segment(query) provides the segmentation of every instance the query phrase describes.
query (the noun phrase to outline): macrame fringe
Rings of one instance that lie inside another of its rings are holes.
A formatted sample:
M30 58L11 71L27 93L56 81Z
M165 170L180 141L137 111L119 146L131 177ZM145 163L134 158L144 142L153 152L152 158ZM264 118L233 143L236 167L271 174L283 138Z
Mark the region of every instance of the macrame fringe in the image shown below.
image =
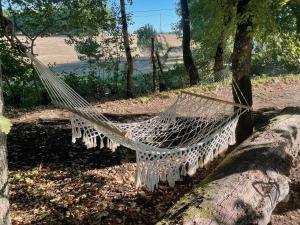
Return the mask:
M154 159L154 157L149 156L149 153L145 154L145 152L139 151L136 152L137 160L136 183L137 188L145 186L149 191L154 191L158 186L159 182L167 182L169 186L174 187L176 181L180 181L181 177L186 175L193 176L196 172L198 168L207 168L212 161L221 155L222 156L227 149L229 145L234 144L235 138L235 129L237 121L233 121L230 128L229 125L224 128L224 132L220 132L220 134L216 135L209 145L208 143L204 154L195 159L192 154L186 154L176 155L176 161L165 159Z
M161 158L157 157L158 153L154 153L152 155L143 151L136 151L137 157L136 184L137 187L145 186L150 191L154 191L157 187L160 181L168 183L172 188L174 186L176 181L180 180L182 176L188 175L193 176L196 172L198 168L207 168L210 163L225 152L229 145L234 144L235 140L235 133L236 121L234 121L228 125L208 143L200 145L196 149L194 146L194 151L198 152L204 151L198 157L194 157L193 151L189 152L185 151L179 154L171 154L173 153L161 155ZM106 137L98 132L89 128L86 124L84 125L75 119L71 119L72 129L72 141L75 142L77 138L82 138L82 140L87 147L88 148L95 148L98 144L100 148L107 147L113 151L121 144L119 144ZM104 138L106 138L106 147L104 142Z
M145 186L149 191L153 191L157 188L160 181L168 183L172 188L174 186L176 181L180 181L181 177L186 175L193 176L196 172L198 168L207 168L212 161L221 155L223 155L228 148L228 146L235 143L235 129L237 122L237 118L226 122L225 125L220 127L220 130L213 135L208 135L203 141L189 147L181 152L174 149L175 152L170 151L165 153L146 151L147 150L136 151L137 162L136 179L136 186L141 187ZM87 121L76 116L71 118L72 130L72 141L75 142L77 138L82 138L83 143L89 148L93 148L98 145L101 148L106 147L114 151L121 145L108 138ZM169 110L169 116L162 118L161 126L166 127L170 126L177 121L176 120L173 110Z
M76 122L77 119L71 118L72 134L72 142L75 143L77 138L82 138L83 143L85 144L88 149L90 148L94 148L98 146L101 148L106 147L113 151L114 151L121 145L117 143L106 137L102 134L100 134L97 130L97 132L94 130L86 126L81 126L79 122L78 121ZM104 138L106 138L106 146L104 143Z

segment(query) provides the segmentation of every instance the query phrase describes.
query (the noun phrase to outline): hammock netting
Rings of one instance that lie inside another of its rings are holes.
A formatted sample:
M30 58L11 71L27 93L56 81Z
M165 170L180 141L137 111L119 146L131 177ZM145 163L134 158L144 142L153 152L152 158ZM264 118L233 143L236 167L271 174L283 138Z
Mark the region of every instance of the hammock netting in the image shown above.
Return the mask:
M27 54L32 61L52 101L57 106L69 110L71 114L70 118L72 126L72 142L81 137L87 148L101 147L107 147L114 151L117 147L121 145L136 151L137 174L136 179L136 183L137 187L145 187L152 192L155 189L160 181L167 181L170 186L174 186L176 181L180 180L181 176L192 175L196 172L197 168L202 168L226 150L228 146L235 143L235 129L240 115L246 111L248 107L242 107L220 100L201 95L183 92L179 95L174 103L165 111L152 118L145 121L132 123L116 123L112 122L99 112L97 108L91 105L57 76L46 66L37 59L31 55Z

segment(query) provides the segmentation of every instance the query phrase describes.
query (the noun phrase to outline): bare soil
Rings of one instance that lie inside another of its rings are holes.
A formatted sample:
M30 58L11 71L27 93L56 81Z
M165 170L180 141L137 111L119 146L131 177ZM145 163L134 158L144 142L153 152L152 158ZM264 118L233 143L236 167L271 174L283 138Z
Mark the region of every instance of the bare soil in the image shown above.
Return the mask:
M18 109L10 109L8 113L12 119L14 125L8 137L8 148L10 195L12 220L14 225L45 224L49 225L78 224L155 224L171 205L203 179L218 163L221 159L217 160L207 169L200 169L194 177L185 177L172 188L165 184L161 184L156 192L150 193L142 189L135 189L135 153L121 147L114 153L106 149L95 148L87 150L82 143L71 144L70 124L68 120L68 112L48 106L35 108L30 110ZM119 100L93 103L110 118L119 121L133 121L145 119L162 111L176 99L176 93L172 92L150 97L126 100ZM300 81L275 80L254 86L254 110L273 107L300 106ZM289 224L300 224L300 168L295 168L290 176L291 182L291 195L289 201L280 205L276 210L272 218L272 224L276 225ZM230 91L220 89L209 93L214 95L223 97L230 96Z
M39 37L35 42L34 53L38 55L37 58L47 65L50 64L54 66L54 70L58 72L71 72L81 74L86 71L91 66L86 62L79 61L78 54L75 50L73 45L67 45L65 41L68 38L65 36L52 36L48 37ZM134 59L134 68L138 68L138 71L133 71L138 74L141 72L147 73L151 70L152 66L150 58L150 52L141 50L142 49L137 48L137 38L136 34L131 36L132 42L133 56L137 56ZM181 46L181 39L177 38L177 36L173 34L161 34L157 36L161 43L166 44L169 46L176 47ZM169 57L167 65L172 65L176 63L176 62L180 62L182 57L181 52L174 51L169 54ZM25 40L25 36L19 36L20 40ZM126 61L125 54L120 61ZM100 40L104 38L99 36L97 39Z

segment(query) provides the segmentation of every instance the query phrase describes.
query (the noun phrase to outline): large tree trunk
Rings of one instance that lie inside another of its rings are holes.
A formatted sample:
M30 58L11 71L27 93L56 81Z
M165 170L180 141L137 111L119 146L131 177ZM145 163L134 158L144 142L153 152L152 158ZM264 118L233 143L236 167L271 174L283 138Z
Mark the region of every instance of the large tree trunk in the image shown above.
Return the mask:
M8 171L7 152L6 135L2 132L0 130L0 224L6 225L10 225L11 223L9 209L9 203L8 182ZM0 114L2 117L4 110L4 104L2 83L2 60L0 55ZM2 7L2 1L0 0L0 19L1 31L2 35L8 36L6 33L6 29L7 25L5 24Z
M270 220L272 212L278 203L286 198L289 192L288 177L290 171L299 156L300 148L300 108L289 108L282 112L279 116L274 118L268 126L244 142L235 150L226 157L210 176L206 178L189 193L180 199L166 214L159 224L169 224L200 225L208 224L215 225L219 224L234 225L239 224L244 225L248 224L267 225Z
M187 72L188 72L190 80L190 85L194 85L198 83L199 81L199 75L196 67L194 63L191 51L190 44L190 22L189 15L188 0L180 0L181 4L182 23L183 35L182 43L183 51L183 58L185 67Z
M8 183L8 171L7 152L6 135L2 132L0 130L0 224L3 225L10 225L11 223L9 210ZM0 113L1 117L3 115L4 107L3 91L2 86L2 61L0 57Z
M122 27L123 39L124 47L126 55L127 63L127 97L133 97L132 83L133 69L133 61L131 53L129 36L128 31L128 27L126 14L125 5L125 0L120 0L121 14Z
M238 22L232 58L233 85L238 85L237 91L233 90L233 94L235 102L241 103L247 105L252 106L252 90L250 76L251 64L252 40L252 34L251 34L253 26L252 21L252 17L248 16L245 20L239 23ZM238 144L240 143L248 137L253 133L253 124L250 110L241 116L238 122L236 133L236 140ZM248 4L251 0L239 0L237 7L237 16L240 18L244 18L247 12L247 8Z

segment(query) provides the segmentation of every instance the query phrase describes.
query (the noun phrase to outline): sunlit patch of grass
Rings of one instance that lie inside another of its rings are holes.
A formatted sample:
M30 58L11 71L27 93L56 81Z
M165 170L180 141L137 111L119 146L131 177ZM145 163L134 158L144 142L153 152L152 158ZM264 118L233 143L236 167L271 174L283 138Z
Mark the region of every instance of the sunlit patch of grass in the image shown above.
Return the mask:
M284 81L282 82L291 81L300 81L300 74L288 74L290 75L280 76L270 76L264 75L262 76L258 76L252 79L252 84L254 85L258 85L276 81Z
M10 173L10 177L11 183L15 184L20 183L34 184L33 183L33 179L37 173L34 169L32 170L26 171L26 172L18 170Z
M227 79L227 80L221 82L200 84L190 87L186 87L178 89L170 90L161 92L158 94L153 94L145 96L137 97L136 99L137 101L142 103L146 103L158 97L159 98L168 98L174 95L179 95L183 90L186 91L197 93L205 93L218 90L223 89L229 88L231 84L231 79ZM266 75L254 77L252 80L252 85L254 86L266 84L270 82L277 82L275 81L287 82L300 81L300 74L289 74L291 75L277 76L270 76ZM129 100L124 100L127 101Z

